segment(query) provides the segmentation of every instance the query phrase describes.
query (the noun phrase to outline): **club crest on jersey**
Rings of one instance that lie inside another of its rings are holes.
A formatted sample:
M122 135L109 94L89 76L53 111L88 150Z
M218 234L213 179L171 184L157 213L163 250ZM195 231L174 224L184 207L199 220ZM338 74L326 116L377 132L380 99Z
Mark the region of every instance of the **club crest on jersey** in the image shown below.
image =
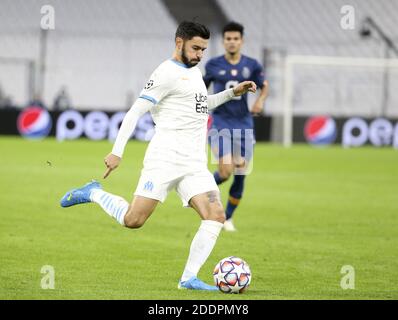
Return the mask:
M202 93L196 93L195 96L196 105L195 109L197 113L203 113L208 114L207 97L207 95L203 95Z
M147 181L144 185L144 190L149 191L151 192L153 189L154 185L152 181Z
M238 70L236 69L231 69L231 75L233 76L237 76L238 74Z
M247 79L248 78L250 77L250 69L248 67L244 67L242 71L242 73L243 77Z
M144 89L146 90L150 89L153 85L154 84L154 80L149 80L147 84L145 85Z

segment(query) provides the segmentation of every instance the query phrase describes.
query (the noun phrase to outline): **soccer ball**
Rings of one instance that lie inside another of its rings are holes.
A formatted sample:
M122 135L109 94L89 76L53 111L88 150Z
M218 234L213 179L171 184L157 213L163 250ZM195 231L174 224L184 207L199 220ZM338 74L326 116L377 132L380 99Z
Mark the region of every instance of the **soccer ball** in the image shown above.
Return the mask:
M213 273L214 280L216 285L222 293L241 293L247 289L251 281L251 272L249 266L243 259L233 256L222 259L215 267Z

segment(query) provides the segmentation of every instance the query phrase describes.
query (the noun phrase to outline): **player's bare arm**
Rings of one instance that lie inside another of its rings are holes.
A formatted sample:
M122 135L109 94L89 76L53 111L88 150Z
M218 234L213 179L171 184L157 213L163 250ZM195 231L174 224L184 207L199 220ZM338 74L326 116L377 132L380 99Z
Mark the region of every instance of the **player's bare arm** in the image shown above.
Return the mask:
M267 80L266 79L263 83L263 87L262 88L259 96L253 105L251 112L253 114L258 114L262 112L264 107L264 104L268 96L269 86L269 84Z

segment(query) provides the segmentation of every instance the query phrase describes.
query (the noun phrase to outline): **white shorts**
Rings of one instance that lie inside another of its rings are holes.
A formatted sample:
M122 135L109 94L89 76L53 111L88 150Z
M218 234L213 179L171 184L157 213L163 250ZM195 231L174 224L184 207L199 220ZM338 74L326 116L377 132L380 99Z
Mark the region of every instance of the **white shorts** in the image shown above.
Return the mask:
M143 169L134 195L146 197L164 202L169 191L175 188L185 207L189 207L189 202L192 197L210 191L220 191L212 175L207 168L189 169L191 170L183 169L182 171L181 167L175 166L168 164L159 164L158 166L152 165L148 168Z

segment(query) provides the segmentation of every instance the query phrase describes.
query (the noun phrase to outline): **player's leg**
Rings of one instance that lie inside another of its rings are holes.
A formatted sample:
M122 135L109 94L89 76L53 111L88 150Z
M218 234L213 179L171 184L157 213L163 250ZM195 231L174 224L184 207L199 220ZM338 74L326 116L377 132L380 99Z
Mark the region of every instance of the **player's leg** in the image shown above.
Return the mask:
M94 202L98 204L103 208L106 213L117 220L120 224L124 225L124 217L128 210L129 206L128 202L121 197L107 192L103 190L101 184L95 181L93 181L80 188L73 189L67 192L63 197L60 202L62 207L68 207L79 204L85 203Z
M189 201L190 206L196 210L202 219L201 224L191 243L190 250L186 265L178 287L184 287L190 289L213 290L217 290L216 286L209 286L197 278L198 272L209 256L214 247L225 220L225 213L221 203L219 191L210 173L208 171L201 176L186 178L178 185L177 190L184 202ZM207 189L212 191L208 191L202 192Z
M131 228L139 228L143 225L153 212L159 202L159 200L144 197L140 196L134 196L133 200L124 218L124 222L126 227Z
M219 191L216 191L210 191L193 197L189 203L199 214L202 220L200 226L191 243L189 256L188 257L184 271L181 278L180 287L186 287L190 289L196 289L216 291L219 288L207 285L197 278L199 271L208 258L214 247L225 220L225 215L223 207L220 200Z
M228 180L232 173L233 173L234 167L232 156L232 136L229 130L224 129L220 130L214 131L217 136L209 139L211 146L212 151L214 155L218 160L218 170L213 173L214 178L218 186L219 185Z
M249 165L253 154L254 139L252 130L242 130L241 137L237 137L233 144L233 152L234 174L233 182L231 185L229 192L229 196L226 207L226 221L224 225L224 230L229 231L237 231L232 221L232 217L240 202L242 198L244 190L244 184Z
M135 196L131 204L121 197L110 193L103 190L101 185L98 182L94 181L81 188L73 189L67 192L61 200L61 206L66 207L72 206L78 204L92 202L99 204L106 213L115 219L122 225L131 228L137 228L143 225L143 224L154 210L159 200L139 196Z
M92 201L100 205L104 211L114 218L122 225L129 228L140 228L150 216L156 207L159 201L158 200L135 195L130 205L126 200L119 196L111 194L101 189L94 189L91 195Z
M219 190L212 190L214 191L209 191L195 196L191 198L189 202L190 206L195 209L195 210L199 215L203 221L214 221L220 223L224 223L225 219L225 214L220 198L220 194Z
M234 165L231 154L227 154L220 158L219 157L218 170L214 172L214 178L217 184L219 185L224 182L227 181L232 174L234 170Z
M243 195L245 177L247 176L243 172L246 165L244 159L241 159L241 162L237 162L234 169L239 172L234 174L233 182L231 185L229 192L229 196L226 207L226 221L224 225L224 230L229 231L237 231L232 221L233 215L240 202Z

